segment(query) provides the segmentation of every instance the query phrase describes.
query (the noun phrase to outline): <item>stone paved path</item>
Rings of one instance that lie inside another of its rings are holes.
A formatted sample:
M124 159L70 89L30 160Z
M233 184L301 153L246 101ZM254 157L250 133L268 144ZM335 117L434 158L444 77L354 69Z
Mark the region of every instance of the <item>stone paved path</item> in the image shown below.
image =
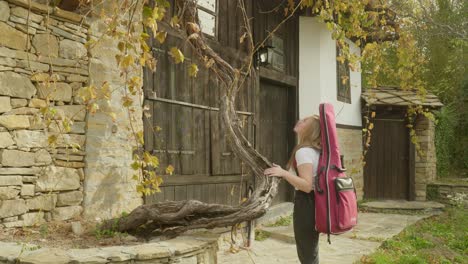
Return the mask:
M372 213L360 213L358 225L355 230L339 236L332 236L332 243L330 246L326 241L326 236L320 236L320 264L340 264L353 263L360 259L361 256L372 252L380 246L381 242L399 233L407 226L430 215L408 215L394 214ZM220 244L220 249L218 253L218 263L222 264L226 263L239 264L269 264L271 263L294 264L298 263L294 239L292 226L285 227L269 227L261 228L272 233L272 237L263 241L255 241L253 247L249 251L243 250L235 254L229 252L229 243L222 241Z

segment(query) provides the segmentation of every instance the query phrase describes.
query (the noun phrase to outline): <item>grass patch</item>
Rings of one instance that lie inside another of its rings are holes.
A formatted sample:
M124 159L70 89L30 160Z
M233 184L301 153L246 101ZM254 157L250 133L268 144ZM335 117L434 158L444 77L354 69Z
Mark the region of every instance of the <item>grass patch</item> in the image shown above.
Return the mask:
M283 217L282 215L276 222L271 224L267 224L266 226L270 227L285 226L289 226L292 222L292 215L290 215Z
M441 263L467 263L468 255L468 211L458 207L449 208L443 214L424 219L411 226L408 227L398 235L384 242L378 250L372 254L367 256L363 256L358 263L375 264L397 263L406 264L411 264L428 263L432 264Z
M255 240L258 241L263 241L267 239L271 236L270 232L265 231L258 229L256 229L255 232Z

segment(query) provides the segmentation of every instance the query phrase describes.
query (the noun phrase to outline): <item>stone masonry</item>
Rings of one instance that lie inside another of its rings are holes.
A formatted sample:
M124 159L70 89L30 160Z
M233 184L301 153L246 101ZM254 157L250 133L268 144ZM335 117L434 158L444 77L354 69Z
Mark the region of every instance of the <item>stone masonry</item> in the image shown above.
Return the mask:
M426 200L426 188L428 184L434 182L436 179L436 155L434 139L435 135L435 126L433 121L429 119L422 115L420 115L416 118L414 127L416 134L418 138L419 145L422 151L422 155L420 155L415 151L415 199L419 201L423 201Z
M29 1L23 0L0 1L0 97L0 225L7 227L28 226L41 223L47 220L67 220L82 214L83 186L86 148L85 143L86 118L87 114L85 106L81 104L76 92L88 83L89 60L85 46L88 32L87 26L81 24L79 15L58 10L31 2L31 12L28 11ZM51 125L46 126L42 116L47 102L56 114ZM71 118L73 122L70 133L64 134L58 132L63 130L60 119L64 116ZM54 148L49 143L49 137L54 135L58 138ZM76 147L77 151L70 150L72 145Z
M337 132L339 141L339 145L341 153L344 157L344 165L347 170L346 175L352 177L356 188L358 199L362 199L363 195L363 172L362 168L361 159L363 151L362 144L362 130L359 128L355 129L351 128L337 128Z

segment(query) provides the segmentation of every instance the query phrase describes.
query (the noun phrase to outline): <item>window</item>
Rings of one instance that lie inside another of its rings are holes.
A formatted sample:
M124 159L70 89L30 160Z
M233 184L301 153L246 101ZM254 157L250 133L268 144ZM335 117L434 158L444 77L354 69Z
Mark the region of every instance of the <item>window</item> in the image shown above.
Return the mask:
M336 45L337 57L337 100L343 102L347 103L351 103L350 82L350 73L349 62L346 58L342 63L338 58L342 55L342 49L338 43L338 41Z
M210 36L215 37L217 32L216 28L216 24L217 10L216 11L217 4L217 0L199 0L198 3L198 14L200 21L201 31L207 35Z

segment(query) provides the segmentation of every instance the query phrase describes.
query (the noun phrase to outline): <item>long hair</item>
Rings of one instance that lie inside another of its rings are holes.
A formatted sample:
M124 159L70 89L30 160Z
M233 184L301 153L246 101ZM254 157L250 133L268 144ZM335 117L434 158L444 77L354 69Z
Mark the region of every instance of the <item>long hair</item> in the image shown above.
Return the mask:
M298 133L299 140L298 144L294 147L286 167L288 170L292 167L295 160L295 155L297 150L303 147L311 147L321 151L321 138L320 121L318 115L314 115L306 118L307 121L311 120L301 133Z

